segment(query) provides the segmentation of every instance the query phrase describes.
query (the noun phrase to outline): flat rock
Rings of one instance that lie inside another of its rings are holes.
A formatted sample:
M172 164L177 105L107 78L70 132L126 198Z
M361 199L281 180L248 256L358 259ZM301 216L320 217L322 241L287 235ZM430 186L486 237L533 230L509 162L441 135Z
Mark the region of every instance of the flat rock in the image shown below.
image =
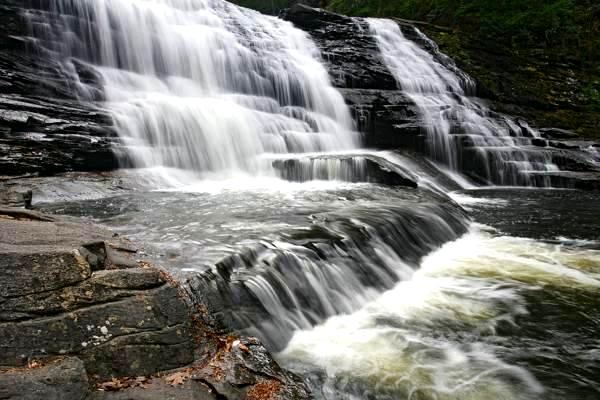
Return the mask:
M16 370L0 371L0 399L7 400L19 399L34 400L84 400L88 393L88 380L83 362L77 358L68 358L52 362L42 367Z
M76 356L82 359L88 372L100 379L116 376L150 374L163 370L181 367L193 361L190 311L178 287L167 282L161 272L152 268L116 269L114 253L136 266L135 255L126 247L112 242L112 234L90 224L82 224L21 209L0 209L0 365L21 366L31 359L59 356Z

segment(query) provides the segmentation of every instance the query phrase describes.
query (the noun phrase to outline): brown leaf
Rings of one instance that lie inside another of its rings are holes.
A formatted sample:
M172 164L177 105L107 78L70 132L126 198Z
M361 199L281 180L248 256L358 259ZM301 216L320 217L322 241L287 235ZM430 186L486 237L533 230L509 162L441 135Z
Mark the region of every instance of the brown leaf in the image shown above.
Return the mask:
M98 384L98 389L104 391L118 391L122 389L127 387L127 385L124 385L122 382L115 378L114 378L110 381Z
M241 343L239 345L240 350L246 353L249 353L249 349L245 344Z
M190 371L186 370L187 371L177 372L172 374L165 377L165 380L169 385L174 386L181 385L185 383L190 377L191 375Z
M136 377L134 383L131 385L134 387L139 387L143 389L150 387L151 381L152 380L148 378L143 376L139 376L141 377Z

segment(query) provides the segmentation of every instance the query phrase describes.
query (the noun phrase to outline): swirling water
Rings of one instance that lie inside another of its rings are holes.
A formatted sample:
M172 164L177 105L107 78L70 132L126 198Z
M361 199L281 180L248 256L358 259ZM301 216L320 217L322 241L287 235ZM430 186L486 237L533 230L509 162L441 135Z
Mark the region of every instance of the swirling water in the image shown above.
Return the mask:
M435 176L439 168L401 154L364 152L342 96L332 87L318 51L310 38L287 22L217 0L52 0L27 15L35 38L46 56L59 59L82 101L99 101L109 112L139 171L122 171L106 180L87 182L56 181L34 188L44 210L89 217L145 244L147 254L188 282L190 291L219 315L223 322L240 331L259 336L278 356L280 362L305 376L319 399L598 399L598 315L594 293L598 290L600 256L590 243L559 239L554 242L513 237L473 224L455 200L479 217L499 207L509 212L501 218L508 221L517 214L505 200L493 201L447 190L469 186L461 176L445 172L443 180ZM427 119L433 158L458 171L462 156L451 136L452 123L458 123L475 146L492 183L529 184L520 172L555 169L542 151L532 156L522 147L528 140L509 118L501 125L486 116L487 110L467 97L469 78L435 63L432 56L401 36L401 31L387 22L370 21L386 62ZM368 164L373 161L405 179L394 185L369 179ZM416 182L418 187L404 186L406 180ZM577 340L566 347L562 341Z

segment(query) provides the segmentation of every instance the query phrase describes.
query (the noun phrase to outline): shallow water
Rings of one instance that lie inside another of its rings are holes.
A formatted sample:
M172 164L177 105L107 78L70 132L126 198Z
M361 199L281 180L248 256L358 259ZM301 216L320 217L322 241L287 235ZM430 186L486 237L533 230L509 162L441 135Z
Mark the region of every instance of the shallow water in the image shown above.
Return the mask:
M205 181L174 189L149 191L142 186L107 198L39 203L44 210L89 217L145 244L148 255L176 270L181 278L197 275L219 281L225 264L231 287L243 286L250 290L232 290L229 295L242 297L238 303L231 301L230 323L264 340L276 353L280 363L306 377L319 399L596 399L600 394L599 376L600 368L600 306L597 294L600 289L600 246L593 204L597 194L558 190L498 189L453 192L449 195L476 219L462 236L459 221L449 225L440 222L452 215L465 222L465 216L440 208L440 198L423 189L401 189L380 185L326 181L303 183L248 179L228 181ZM439 228L441 243L417 227ZM384 221L406 227L406 232L390 231ZM417 214L423 211L423 220L403 219ZM379 279L364 279L380 273ZM270 271L279 271L275 280Z

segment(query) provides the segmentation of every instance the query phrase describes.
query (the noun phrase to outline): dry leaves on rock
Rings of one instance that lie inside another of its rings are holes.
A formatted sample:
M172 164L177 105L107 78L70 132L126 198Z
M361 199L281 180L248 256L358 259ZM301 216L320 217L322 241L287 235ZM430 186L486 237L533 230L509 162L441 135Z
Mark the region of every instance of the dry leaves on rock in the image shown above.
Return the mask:
M174 373L169 375L164 378L167 383L172 386L176 386L184 384L188 379L190 379L192 373L191 369L186 369L186 370Z
M97 389L101 391L117 391L129 388L139 387L143 389L148 388L152 380L149 378L141 376L133 378L129 377L119 378L114 378L110 381L101 383L97 385Z

